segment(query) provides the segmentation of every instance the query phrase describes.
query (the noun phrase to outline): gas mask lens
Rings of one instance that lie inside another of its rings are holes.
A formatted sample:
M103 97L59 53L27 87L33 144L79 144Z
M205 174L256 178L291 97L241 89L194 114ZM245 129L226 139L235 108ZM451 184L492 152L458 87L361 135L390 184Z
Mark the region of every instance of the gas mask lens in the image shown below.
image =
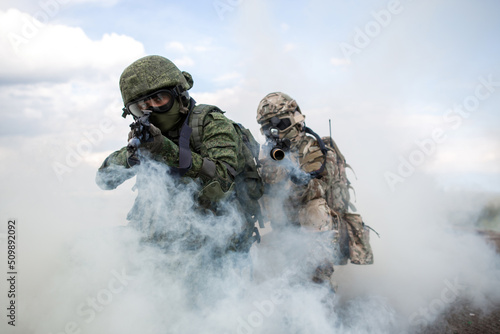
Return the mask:
M292 121L292 117L279 118L275 116L270 119L270 122L262 126L262 129L264 133L268 136L273 137L277 137L279 136L279 132L282 132L287 130L291 127L293 123Z
M129 103L128 103L126 107L131 114L137 117L143 116L143 110L150 110L154 112L161 113L167 112L171 109L174 103L176 94L170 90L161 90L140 98Z

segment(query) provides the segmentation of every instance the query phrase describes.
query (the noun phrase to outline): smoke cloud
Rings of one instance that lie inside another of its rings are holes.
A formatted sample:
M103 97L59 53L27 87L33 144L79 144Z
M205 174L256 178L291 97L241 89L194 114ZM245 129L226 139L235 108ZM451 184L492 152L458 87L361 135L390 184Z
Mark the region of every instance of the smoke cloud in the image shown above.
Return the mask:
M31 250L42 243L35 238L44 238L40 254L23 251L17 329L21 333L198 333L288 333L292 332L359 333L413 333L430 324L456 303L465 301L486 311L499 302L500 260L493 248L471 230L455 228L459 218L449 221L450 208L425 176L416 176L395 196L388 191L368 205L358 205L365 220L382 235L378 239L372 232L372 244L376 264L368 266L336 266L334 276L337 292L333 294L327 284L316 284L310 281L310 275L319 260L310 256L311 239L295 233L270 231L269 225L262 231L262 243L254 245L248 257L236 254L220 257L220 250L226 246L226 240L241 227L242 221L234 207L228 206L220 216L193 210L194 197L200 188L194 183L183 183L169 176L166 167L153 161L139 165L136 192L141 194L138 210L142 222L155 222L132 228L121 221L97 222L83 229L78 225L66 224L56 216L41 229L49 232L32 235L27 229L21 230L24 249L32 241ZM156 238L154 242L144 241L152 236ZM7 247L2 239L1 249Z
M498 130L487 134L470 128L481 122L494 124L496 94L454 132L448 131L448 143L436 145L436 151L391 191L384 179L384 173L397 171L400 155L408 159L417 142L430 136L441 124L447 110L474 93L478 76L496 75L494 62L484 67L470 67L479 51L491 50L491 41L479 44L484 39L447 38L451 35L435 29L428 35L419 34L434 4L404 2L405 12L350 64L325 68L318 49L306 47L294 37L304 33L303 41L318 35L318 48L327 48L328 58L338 57L338 45L374 19L368 12L356 10L356 20L337 7L313 12L305 23L287 21L277 22L266 2L244 1L231 18L243 29L232 29L243 46L239 48L245 76L242 83L220 91L192 92L199 103L213 103L228 111L228 117L241 122L259 137L255 114L259 100L271 91L284 91L298 100L308 125L321 136L329 134L326 119L333 118L333 137L358 175L348 174L356 192L358 213L381 235L370 234L375 263L369 266L336 266L334 276L337 291L333 295L327 286L310 283L309 276L314 265L307 238L291 233L276 234L266 223L261 243L253 245L248 258L235 256L214 259L225 239L240 228L241 218L230 205L220 217L192 211L193 197L199 189L195 184L179 184L167 175L164 167L152 163L141 167L144 178L136 191L144 193L141 215L156 223L135 229L127 227L127 213L133 205L135 177L109 193L98 189L94 182L95 170L111 149L125 142L129 120L118 122L121 105L116 84L121 65L139 57L143 50L135 41L128 41L135 53L126 53L113 69L112 78L101 84L94 77L90 82L8 87L1 92L6 110L23 110L27 117L11 112L4 123L0 165L1 195L0 257L3 269L6 262L6 223L9 218L19 219L19 278L16 328L6 324L5 299L1 298L0 333L294 333L414 333L432 325L453 306L462 302L487 312L500 303L500 258L493 248L475 230L476 216L492 194L441 189L431 177L433 162L446 160L445 174L450 166L459 169L474 161L474 171L487 172L485 179L494 180L495 164L478 164L473 152L498 138ZM461 18L487 21L477 11L496 12L486 7L462 4L443 8L441 18L452 18L450 10L464 12L447 28L479 37L486 29L470 30ZM319 12L347 17L348 25L327 16L332 28L316 26ZM97 128L103 112L117 122L113 133ZM157 231L166 234L160 243L144 243L144 239ZM275 197L274 212L279 212L287 193ZM191 249L184 245L194 239L204 240L203 247ZM67 162L79 149L88 151L70 166ZM61 182L54 171L54 161L64 165ZM466 53L473 55L460 62L449 55ZM0 294L7 292L7 280L0 280ZM95 66L85 65L76 74L86 80L85 69ZM446 41L449 51L435 54ZM373 10L384 9L388 3L380 2ZM111 36L115 42L128 42L121 37ZM191 74L203 81L198 68ZM470 140L488 134L487 141ZM455 79L463 88L448 84ZM463 48L450 47L459 40ZM318 30L306 30L308 24Z

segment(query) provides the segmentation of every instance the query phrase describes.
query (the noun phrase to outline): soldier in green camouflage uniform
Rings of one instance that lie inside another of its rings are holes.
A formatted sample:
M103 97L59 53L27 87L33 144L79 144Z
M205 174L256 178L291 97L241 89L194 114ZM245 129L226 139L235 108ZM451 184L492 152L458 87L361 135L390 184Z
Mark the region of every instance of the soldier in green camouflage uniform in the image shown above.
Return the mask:
M317 247L327 251L329 258L316 258L320 264L312 276L313 281L318 282L329 281L333 271L333 265L346 264L348 259L355 264L373 264L373 257L369 243L368 232L363 223L360 215L347 212L351 208L355 209L350 201L349 186L345 171L346 163L336 144L330 137L319 138L314 132L305 126L305 118L295 100L286 94L279 92L269 94L261 100L257 112L257 120L267 140L263 147L261 161L261 176L266 185L266 193L262 200L265 211L274 231L294 227L305 233L316 233L318 242ZM285 194L285 198L280 200L280 194Z
M194 150L191 132L197 130L189 128L182 145L183 132L186 128L189 118L200 109L187 92L193 85L193 79L189 73L180 71L170 60L160 56L147 56L134 62L124 70L120 78L120 89L125 107L123 117L130 114L137 120L144 115L146 111L152 111L150 117L149 140L140 142L138 151L171 168L171 173L186 181L191 180L197 183L201 189L198 199L200 210L210 210L217 214L219 201L233 197L235 177L242 171L244 162L238 157L242 143L234 128L232 121L225 117L218 107L203 105L219 112L209 112L202 121L201 146ZM97 172L96 181L101 188L106 190L113 189L136 174L135 165L140 164L141 157L124 147L107 157ZM147 225L154 223L139 214L137 209L141 202L141 192L128 216L131 223L139 226L143 231L148 229ZM240 250L248 251L253 228L245 225L242 234L245 239L242 247L241 235L236 237L231 247ZM150 229L147 233L152 234L154 230ZM129 133L129 141L134 134ZM186 166L182 166L182 158Z

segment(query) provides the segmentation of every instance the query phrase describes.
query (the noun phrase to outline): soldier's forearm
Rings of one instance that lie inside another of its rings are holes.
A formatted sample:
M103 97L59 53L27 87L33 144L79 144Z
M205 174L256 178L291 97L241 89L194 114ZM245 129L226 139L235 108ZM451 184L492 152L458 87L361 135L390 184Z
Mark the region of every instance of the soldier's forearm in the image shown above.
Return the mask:
M222 160L212 159L204 157L197 153L191 151L192 161L192 167L186 172L185 176L195 179L200 178L203 184L208 184L214 181L219 182L223 191L227 191L231 186L234 179L230 171L231 167ZM169 139L165 137L164 138L161 149L155 156L156 160L161 161L171 167L179 167L179 146Z
M105 190L115 189L116 187L135 175L135 170L130 168L127 162L127 152L126 147L114 152L109 156L106 159L98 170L96 176L96 182L99 187Z

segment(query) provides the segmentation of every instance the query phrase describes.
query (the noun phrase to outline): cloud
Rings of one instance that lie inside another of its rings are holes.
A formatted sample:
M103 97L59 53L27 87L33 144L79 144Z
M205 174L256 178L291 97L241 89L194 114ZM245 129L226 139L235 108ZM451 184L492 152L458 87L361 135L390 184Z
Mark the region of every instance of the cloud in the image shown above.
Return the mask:
M330 61L334 66L339 66L350 65L351 63L352 62L348 59L344 58L331 58Z
M175 59L172 61L180 68L187 67L191 67L195 65L195 62L191 57L185 56L184 57Z
M168 42L165 46L165 50L169 53L173 53L179 55L183 55L185 56L189 54L195 53L199 54L200 53L204 53L213 50L212 43L212 39L208 37L202 39L195 42L188 43L176 41L172 41Z
M181 42L175 41L171 41L173 42L169 42L166 46L167 51L171 50L173 51L182 52L182 53L186 51L186 47Z
M241 79L242 77L241 73L237 72L233 71L235 72L226 73L222 75L215 78L214 81L215 82L222 82L233 81Z
M109 6L113 6L119 3L122 0L71 0L71 2L73 2L76 4L95 4L108 7ZM65 0L66 2L69 0ZM60 1L62 0L58 0Z
M103 118L109 118L118 123L122 121L120 117L121 102L117 79L125 67L145 53L141 43L128 36L113 33L105 34L98 40L92 40L81 28L49 23L43 24L32 16L15 9L7 11L0 11L0 47L3 51L0 55L0 62L4 65L0 69L0 96L3 106L1 113L4 121L0 124L1 136L9 138L13 137L42 138L51 145L45 148L48 153L58 157L59 161L64 161L68 148L75 149L82 140L84 134L94 130ZM128 120L123 122L123 131L118 134L106 134L106 142L110 143L115 138L126 138ZM98 143L89 155L110 149ZM8 146L14 149L18 148L17 140ZM20 38L16 49L12 43L13 39Z
M87 5L96 5L102 7L109 7L118 4L122 0L43 0L39 1L25 0L3 0L0 5L0 10L12 8L16 8L31 12L49 11L55 9L59 10L60 8L72 6Z
M293 43L288 43L284 45L284 52L290 52L295 50L296 48L297 50L297 45Z
M82 77L93 79L105 77L110 74L119 74L122 69L136 59L145 54L143 44L130 37L113 33L109 34L104 34L100 40L91 40L81 28L56 24L40 22L37 18L16 9L10 9L5 12L0 12L0 48L5 51L0 55L0 62L4 65L0 70L1 83L27 83L44 81L59 82L64 82L73 78Z

